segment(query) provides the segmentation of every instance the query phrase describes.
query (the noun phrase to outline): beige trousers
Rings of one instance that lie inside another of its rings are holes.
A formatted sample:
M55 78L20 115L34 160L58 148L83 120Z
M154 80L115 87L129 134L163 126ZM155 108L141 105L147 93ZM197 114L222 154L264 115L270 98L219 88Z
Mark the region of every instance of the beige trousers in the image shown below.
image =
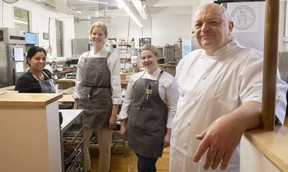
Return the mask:
M98 172L108 172L110 168L111 147L112 141L112 136L113 130L109 130L108 128L102 129L84 128L83 132L84 142L84 172L86 172L90 170L91 168L91 161L89 152L90 138L92 134L93 130L96 131L98 140L99 148L99 157L98 168Z

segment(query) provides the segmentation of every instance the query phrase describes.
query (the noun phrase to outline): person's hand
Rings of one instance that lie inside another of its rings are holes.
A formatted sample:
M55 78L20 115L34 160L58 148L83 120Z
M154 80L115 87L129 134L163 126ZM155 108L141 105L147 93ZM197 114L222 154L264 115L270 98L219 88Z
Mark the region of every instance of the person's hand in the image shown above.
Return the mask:
M223 170L227 168L231 157L234 151L238 145L240 141L242 135L244 131L243 127L239 126L237 119L233 119L233 116L229 115L225 115L220 118L214 122L205 130L201 133L196 136L197 139L201 140L201 141L195 153L193 158L195 162L198 162L207 149L207 155L206 160L203 167L206 171L210 168L215 169L221 164L220 168Z
M163 147L167 147L171 145L170 144L171 134L170 133L166 133L166 134L163 141Z
M117 115L111 115L109 121L109 129L112 130L116 127Z

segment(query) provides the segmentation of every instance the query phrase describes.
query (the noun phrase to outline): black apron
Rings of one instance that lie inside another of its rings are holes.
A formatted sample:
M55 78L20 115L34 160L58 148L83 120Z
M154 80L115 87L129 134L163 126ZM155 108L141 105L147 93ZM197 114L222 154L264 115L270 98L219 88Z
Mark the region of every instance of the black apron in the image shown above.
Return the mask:
M112 111L112 99L111 84L110 86L111 80L110 72L109 70L107 60L110 54L110 51L106 57L96 58L88 58L89 52L84 62L83 71L82 83L81 84L85 87L81 91L81 96L80 94L81 99L79 101L79 108L84 110L84 114L83 123L84 127L93 128L109 128L109 121Z
M167 106L160 97L158 89L159 87L159 79L163 71L161 71L156 81L148 79L140 78L134 83L133 88L133 99L130 106L129 112L127 129L128 137L128 141L129 147L133 149L137 153L144 156L153 158L157 158L162 156L163 150L163 140L166 133L166 129L168 110Z

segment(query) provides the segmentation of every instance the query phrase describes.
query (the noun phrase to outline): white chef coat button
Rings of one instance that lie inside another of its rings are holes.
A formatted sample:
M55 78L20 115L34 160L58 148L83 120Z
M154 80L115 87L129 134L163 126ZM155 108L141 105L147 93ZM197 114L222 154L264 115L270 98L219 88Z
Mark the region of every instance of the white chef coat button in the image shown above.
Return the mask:
M187 144L185 142L183 145L185 149L187 148Z
M207 77L208 76L203 76L202 78L204 81Z
M191 78L194 78L194 74L193 75L192 73Z
M190 126L190 122L189 121L187 125Z
M192 101L195 103L199 102L198 101L198 99L196 98Z

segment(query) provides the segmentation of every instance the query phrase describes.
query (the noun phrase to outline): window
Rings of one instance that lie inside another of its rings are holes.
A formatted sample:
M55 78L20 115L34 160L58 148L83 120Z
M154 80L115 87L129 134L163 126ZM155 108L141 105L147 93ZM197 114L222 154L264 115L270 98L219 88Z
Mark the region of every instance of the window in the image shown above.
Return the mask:
M64 55L64 48L63 33L63 22L58 20L55 20L56 30L56 40L57 52L57 56L59 57L63 57Z
M18 29L22 31L28 32L30 31L29 16L29 11L25 10L15 7L14 8L14 24L16 29Z

